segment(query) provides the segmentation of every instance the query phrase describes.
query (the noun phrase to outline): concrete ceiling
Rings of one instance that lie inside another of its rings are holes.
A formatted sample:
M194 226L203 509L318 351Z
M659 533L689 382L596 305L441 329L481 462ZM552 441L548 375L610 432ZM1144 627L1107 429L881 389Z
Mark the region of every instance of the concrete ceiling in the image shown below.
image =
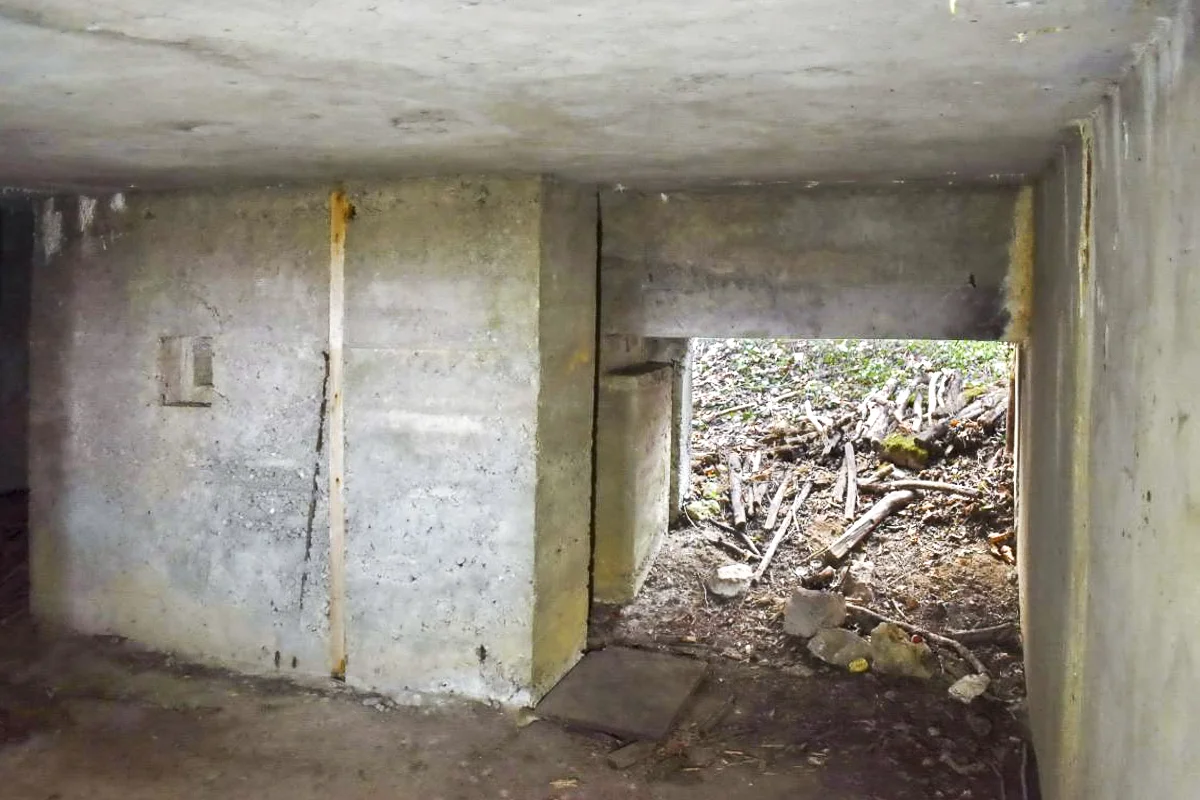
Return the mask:
M1049 156L1062 126L1087 113L1170 8L1159 0L956 0L876 0L128 0L0 0L0 185L159 186L481 171L548 171L573 179L651 187L715 181L806 179L816 180L965 179L1038 171Z

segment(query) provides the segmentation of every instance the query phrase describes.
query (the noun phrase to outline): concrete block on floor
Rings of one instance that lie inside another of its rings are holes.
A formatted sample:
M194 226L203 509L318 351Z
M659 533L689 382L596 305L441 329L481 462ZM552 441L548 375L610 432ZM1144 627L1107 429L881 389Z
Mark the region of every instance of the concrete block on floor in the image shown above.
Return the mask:
M625 739L638 740L660 740L668 734L705 676L707 665L703 662L674 655L613 647L589 653L546 697L537 708L539 715L570 725L611 734Z

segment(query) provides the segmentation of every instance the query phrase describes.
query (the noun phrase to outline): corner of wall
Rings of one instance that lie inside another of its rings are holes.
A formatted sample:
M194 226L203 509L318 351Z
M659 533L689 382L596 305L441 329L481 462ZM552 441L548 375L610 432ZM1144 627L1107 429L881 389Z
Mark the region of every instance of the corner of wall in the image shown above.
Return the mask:
M543 180L540 228L540 246L538 333L539 367L537 425L537 478L535 528L536 540L531 689L534 700L546 693L579 658L586 644L590 574L593 423L597 327L597 204L595 193L584 187Z

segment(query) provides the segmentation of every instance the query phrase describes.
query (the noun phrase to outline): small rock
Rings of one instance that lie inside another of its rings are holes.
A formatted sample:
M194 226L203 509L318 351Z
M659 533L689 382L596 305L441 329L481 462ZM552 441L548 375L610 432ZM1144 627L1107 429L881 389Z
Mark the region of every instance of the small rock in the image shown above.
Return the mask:
M869 560L860 560L851 563L842 586L842 592L846 598L860 604L871 605L874 600L873 580L875 565Z
M745 593L749 589L753 575L753 570L745 564L728 564L718 568L709 578L707 584L709 591L716 596L726 598L735 598Z
M990 720L986 717L976 714L969 714L966 719L967 725L978 738L986 738L993 731L993 726Z
M802 585L807 588L826 587L833 581L836 576L836 571L830 566L819 566L808 569L800 568L796 570L797 577L800 577Z
M692 501L685 506L685 511L694 521L702 521L716 516L720 514L721 508L719 503L711 499Z
M870 645L861 637L851 631L838 628L826 628L816 633L808 642L808 650L816 657L825 662L838 667L847 668L850 663L860 658L870 658Z
M930 452L926 447L917 441L915 436L908 436L898 433L892 433L883 440L878 457L883 461L890 462L900 467L913 470L921 470L927 465L930 458Z
M803 678L809 678L814 675L814 671L806 666L798 664L784 666L779 668L782 673L796 677Z
M971 674L963 677L949 687L949 694L957 700L964 703L969 703L986 691L990 683L990 678L985 674Z
M928 645L913 643L903 629L891 623L881 623L870 633L870 647L872 664L875 670L884 674L898 675L923 679L930 679L934 674L934 656Z
M687 749L686 759L688 766L698 768L706 767L713 763L717 757L716 751L712 747L698 746L692 746Z
M822 629L836 628L845 621L847 614L844 598L839 594L816 590L796 589L789 601L784 618L784 631L791 635L808 638L813 636Z
M609 753L606 759L609 765L615 769L626 769L646 759L654 753L656 746L656 742L643 740L634 742Z

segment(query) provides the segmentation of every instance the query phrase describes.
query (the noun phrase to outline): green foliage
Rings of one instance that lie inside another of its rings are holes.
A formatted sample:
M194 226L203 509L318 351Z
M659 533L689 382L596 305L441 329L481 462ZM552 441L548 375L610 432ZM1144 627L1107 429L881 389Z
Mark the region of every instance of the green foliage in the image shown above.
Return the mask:
M817 409L834 407L847 400L856 402L894 377L901 384L924 379L931 371L957 370L967 384L991 385L1007 377L1010 346L999 342L903 340L862 340L842 339L818 340L755 339L709 340L697 340L696 381L704 381L708 396L718 399L711 409L734 405L734 398L750 396L764 399L796 391L795 402L787 404L794 412L808 399ZM740 413L741 420L754 415L754 410Z

